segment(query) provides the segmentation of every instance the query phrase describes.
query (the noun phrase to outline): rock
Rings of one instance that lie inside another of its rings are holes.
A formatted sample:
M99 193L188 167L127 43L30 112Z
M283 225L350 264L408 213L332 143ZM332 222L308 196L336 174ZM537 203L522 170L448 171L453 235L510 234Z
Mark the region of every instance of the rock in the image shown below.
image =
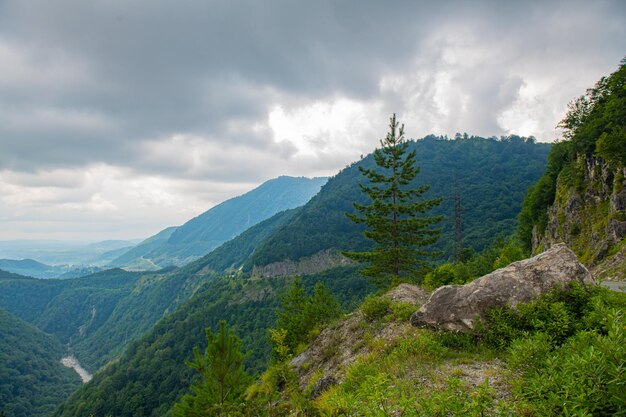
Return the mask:
M332 376L324 376L317 381L314 385L311 392L310 397L312 399L319 397L324 391L333 385L337 383L336 379Z
M528 302L535 296L546 292L558 285L565 285L574 281L586 284L594 283L594 279L586 268L579 263L574 253L564 244L560 243L553 246L548 250L532 258L510 264L463 286L444 286L434 291L429 300L411 318L411 323L415 326L425 326L454 331L468 331L474 328L476 317L483 318L484 312L490 308L508 305L513 306L521 302Z
M308 257L304 257L296 261L288 260L277 262L262 266L253 266L252 275L256 277L279 277L299 275L308 275L322 272L335 267L351 265L353 262L341 254L338 250L332 249L327 249Z
M427 302L430 295L430 292L417 285L402 283L395 288L389 291L386 295L392 302L397 302L408 303L414 305L422 305Z

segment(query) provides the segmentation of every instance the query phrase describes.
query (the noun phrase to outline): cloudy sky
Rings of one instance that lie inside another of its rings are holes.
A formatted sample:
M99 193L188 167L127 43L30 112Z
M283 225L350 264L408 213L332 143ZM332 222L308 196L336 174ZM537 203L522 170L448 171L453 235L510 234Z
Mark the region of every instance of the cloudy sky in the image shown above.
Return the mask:
M389 115L396 111L410 137L461 132L485 136L514 134L533 135L543 142L560 137L555 127L570 102L603 76L613 72L626 53L626 3L622 1L410 1L318 0L314 1L28 0L0 0L0 240L15 239L92 240L148 237L167 226L180 224L223 200L242 193L277 175L313 176L332 175L347 164L370 152L385 134Z

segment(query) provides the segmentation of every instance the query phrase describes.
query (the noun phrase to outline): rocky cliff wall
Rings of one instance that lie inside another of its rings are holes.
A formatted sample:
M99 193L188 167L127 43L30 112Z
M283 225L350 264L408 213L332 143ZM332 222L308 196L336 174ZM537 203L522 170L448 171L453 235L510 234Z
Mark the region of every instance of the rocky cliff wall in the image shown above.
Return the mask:
M338 250L329 249L317 253L309 257L302 258L297 261L288 260L277 262L262 266L253 266L252 276L263 277L293 276L295 275L308 275L318 273L335 267L351 265L352 261L345 257Z
M579 260L589 268L598 277L603 279L626 280L626 167L610 167L604 160L597 158L579 158L571 169L564 169L558 177L554 204L548 209L548 222L545 231L533 230L533 252L538 253L559 242L565 242L576 254Z

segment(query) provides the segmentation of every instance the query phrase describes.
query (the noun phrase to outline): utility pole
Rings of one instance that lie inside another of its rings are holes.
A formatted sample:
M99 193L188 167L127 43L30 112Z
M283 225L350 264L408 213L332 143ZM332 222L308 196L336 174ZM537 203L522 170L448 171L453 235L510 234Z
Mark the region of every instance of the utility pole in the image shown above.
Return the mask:
M463 247L462 240L462 228L461 215L462 209L461 204L460 189L459 187L458 174L455 178L454 195L455 221L455 236L454 255L455 261L460 262L462 254Z

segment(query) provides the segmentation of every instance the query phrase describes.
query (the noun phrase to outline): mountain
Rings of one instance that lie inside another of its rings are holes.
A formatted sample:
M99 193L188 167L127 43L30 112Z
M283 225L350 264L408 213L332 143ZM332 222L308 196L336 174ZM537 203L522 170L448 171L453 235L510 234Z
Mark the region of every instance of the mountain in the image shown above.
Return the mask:
M566 136L569 140L556 144L551 151L545 173L525 198L523 210L520 217L520 236L530 250L537 252L563 241L574 250L581 261L599 278L614 280L626 280L626 151L626 89L626 63L623 62L617 71L601 80L572 106L562 123L566 128Z
M173 226L165 229L155 235L148 238L141 242L136 246L128 250L121 254L116 258L110 261L109 266L112 267L119 267L123 266L128 269L147 270L158 269L158 266L147 259L148 254L165 244L177 227Z
M194 346L204 346L205 328L210 327L216 329L221 319L226 320L243 339L248 354L246 363L249 369L259 372L265 368L269 358L270 348L267 338L267 329L275 324L275 310L279 302L278 294L282 293L291 281L283 278L251 279L240 275L219 277L206 281L206 285L174 312L161 319L154 328L140 339L130 344L121 357L96 373L92 381L78 389L54 415L59 416L80 416L92 414L96 416L114 415L118 417L144 416L166 416L172 404L184 393L189 382L193 377L192 370L180 364L191 357ZM344 309L353 309L372 288L355 273L356 267L350 269L303 277L304 286L310 292L317 281L322 281L333 293L338 294Z
M124 256L115 260L113 264L126 267L144 267L153 269L173 265L183 265L208 253L223 243L231 239L250 227L272 216L277 212L301 206L317 193L328 178L280 177L267 181L252 191L221 203L170 232L166 229L141 244L136 257ZM143 250L149 247L149 251Z
M443 252L442 260L452 258L454 244L454 192L457 181L460 190L463 243L465 248L480 251L485 248L498 236L508 236L515 230L517 217L526 191L543 174L550 145L537 143L533 140L514 136L498 139L471 137L450 140L440 137L430 136L410 143L408 151L416 151L416 163L422 170L411 185L418 186L424 184L430 185L428 197L443 197L441 205L430 212L429 215L444 215L441 238L435 248ZM245 270L287 260L296 261L330 249L341 250L366 250L370 244L362 235L362 228L352 223L343 213L354 211L353 202L369 203L361 192L358 184L364 181L358 167L374 168L373 158L369 156L363 160L351 165L329 180L319 193L295 215L294 219L279 229L259 245L244 265Z
M0 308L0 412L11 417L43 417L48 415L80 385L80 379L74 371L63 366L59 360L65 355L65 349L56 339Z
M0 259L0 269L22 275L27 276L44 279L49 278L54 278L68 272L68 268L63 266L53 266L44 264L31 259L14 260L12 259Z
M113 240L91 243L87 242L53 241L10 240L8 241L0 241L0 258L17 260L22 259L32 259L44 264L59 266L67 266L65 272L75 266L82 266L89 265L93 263L100 263L99 258L109 252L122 249L127 250L139 243L134 240Z
M220 319L225 319L244 340L244 348L249 352L248 367L258 372L266 367L270 351L265 330L274 324L274 309L278 302L278 295L290 280L283 277L258 278L250 275L253 266L264 264L250 261L260 254L265 256L273 249L281 251L265 265L275 260L298 259L333 248L362 247L366 245L358 228L346 221L344 212L351 209L353 201L359 201L360 195L358 184L362 177L356 163L329 180L315 197L302 207L279 213L259 223L205 256L180 268L164 273L153 273L150 279L142 279L154 292L147 300L159 295L171 299L176 291L186 290L191 298L180 303L175 311L170 309L150 332L130 344L118 360L101 369L90 383L82 387L65 403L57 416L76 416L84 414L127 416L165 416L172 403L184 393L193 373L180 365L190 358L193 346L204 346L204 328L217 326ZM450 195L454 187L454 170L467 170L460 185L465 208L479 220L467 219L466 234L468 243L478 248L491 244L498 234L514 230L516 215L526 188L542 174L549 146L516 137L501 140L474 138L451 140L430 137L410 145L427 155L421 155L423 161L434 158L427 166L436 171L428 177L432 182L431 195ZM357 266L338 267L301 277L310 291L316 281L321 281L340 298L345 309L352 310L363 297L374 289L356 272ZM132 327L134 314L140 314L143 303L135 303L125 314L114 319L120 326ZM112 332L97 339L104 344L118 336ZM449 231L442 247L452 246ZM371 160L367 158L358 164L369 164ZM425 183L426 167L421 178Z

